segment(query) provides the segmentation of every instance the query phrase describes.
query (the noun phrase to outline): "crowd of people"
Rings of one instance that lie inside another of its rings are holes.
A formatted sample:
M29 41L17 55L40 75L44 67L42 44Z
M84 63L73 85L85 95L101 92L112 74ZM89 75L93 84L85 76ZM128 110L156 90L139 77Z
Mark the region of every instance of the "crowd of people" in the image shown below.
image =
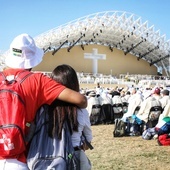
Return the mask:
M53 109L49 115L51 121L51 128L48 132L50 136L58 135L56 136L61 139L61 133L64 120L68 122L72 136L72 144L75 149L77 157L79 157L81 169L90 170L91 166L90 160L86 157L85 150L89 148L83 145L82 140L82 132L85 136L89 143L91 142L93 137L91 127L91 115L93 114L94 106L95 105L95 109L102 110L104 115L101 123L113 123L117 112L118 117L126 122L128 118L134 115L140 120L147 123L148 119L148 115L152 106L160 106L162 110L158 123L165 117L170 117L170 102L169 91L163 87L145 88L147 89L132 87L123 88L117 87L112 89L110 88L104 88L98 83L96 89L80 89L77 75L74 69L68 65L58 65L53 71L51 77L47 76L42 73L30 73L33 67L37 66L42 61L43 55L43 50L37 47L32 37L27 34L22 34L13 39L11 44L9 53L5 61L6 67L3 72L6 84L13 84L20 73L26 72L30 74L19 84L22 91L25 104L25 120L26 124L34 121L37 110L45 104L49 105L49 107ZM27 157L26 153L29 151L22 151L22 152L8 156L0 154L0 170L11 170L11 166L13 170L25 170L29 169L27 165ZM3 132L0 130L0 145L4 145L4 150L8 150L5 142L10 142L4 136ZM1 124L7 120L4 120L2 115L0 121L1 128L3 128L4 124ZM4 113L6 108L11 106L4 107L1 102L1 108L4 108ZM24 129L27 134L29 130L29 126ZM108 122L106 122L105 117Z
M110 88L105 88L101 87L98 83L98 86L93 89L81 89L81 93L85 95L87 97L88 101L87 109L90 117L94 117L93 112L92 106L97 105L101 105L100 110L98 114L99 119L103 119L102 114L103 114L101 110L103 105L110 105L113 109L113 113L105 113L108 114L113 114L112 118L115 119L117 114L114 109L116 109L114 106L119 104L120 108L122 107L122 110L120 109L121 114L119 118L120 118L125 122L126 122L131 118L136 119L142 123L147 124L149 120L149 115L151 111L152 110L150 109L155 107L160 109L161 114L160 115L157 123L159 124L164 117L170 117L170 95L169 89L165 88L167 87L162 87L158 86L150 88L143 88L133 87L135 86L123 88L117 87L112 89ZM102 120L96 123L97 124L103 123L102 121ZM110 122L114 123L114 120Z

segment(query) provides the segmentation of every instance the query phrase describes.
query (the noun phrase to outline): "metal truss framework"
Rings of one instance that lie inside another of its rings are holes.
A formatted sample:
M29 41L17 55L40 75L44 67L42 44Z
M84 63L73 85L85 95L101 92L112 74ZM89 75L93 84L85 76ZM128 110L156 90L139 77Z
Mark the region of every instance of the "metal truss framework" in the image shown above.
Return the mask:
M154 65L157 67L162 67L165 71L168 77L170 73L170 40L166 40L166 35L160 35L160 30L155 30L154 25L149 26L148 21L143 22L141 18L131 13L124 12L120 11L107 11L93 14L80 18L57 27L39 35L35 39L36 43L39 47L44 49L44 52L51 51L53 55L61 48L67 48L68 52L76 45L80 45L83 51L85 45L92 44L96 44L106 46L112 51L116 48L124 51L124 55L127 55L129 53L137 57L138 60L143 59L147 61L150 65L150 66Z

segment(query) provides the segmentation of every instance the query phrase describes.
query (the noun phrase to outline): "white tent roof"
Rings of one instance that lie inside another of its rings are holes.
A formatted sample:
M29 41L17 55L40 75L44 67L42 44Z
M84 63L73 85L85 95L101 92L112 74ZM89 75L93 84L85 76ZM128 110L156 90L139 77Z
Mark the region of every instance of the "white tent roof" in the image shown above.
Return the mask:
M111 51L115 48L123 50L125 55L130 53L136 56L138 60L143 59L147 61L150 65L150 66L154 65L157 67L162 67L165 71L169 77L170 71L170 40L166 40L166 35L160 35L160 30L155 30L154 25L149 25L148 21L143 22L141 18L131 13L124 12L120 11L107 11L89 15L75 20L67 23L56 28L50 30L35 37L36 44L46 52L49 50L53 50L55 54L60 48L68 48L68 51L76 45L81 45L83 49L84 45L93 44L97 44L107 46Z

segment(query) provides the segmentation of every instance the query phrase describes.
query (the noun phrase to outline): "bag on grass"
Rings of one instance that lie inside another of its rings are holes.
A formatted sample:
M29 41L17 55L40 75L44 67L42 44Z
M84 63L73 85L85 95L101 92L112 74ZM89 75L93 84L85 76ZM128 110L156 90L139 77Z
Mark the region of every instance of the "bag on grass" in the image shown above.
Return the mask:
M26 136L25 132L26 130L26 126L28 126L28 128L30 124L25 121L26 114L25 105L25 100L24 98L22 89L21 84L28 76L32 74L31 72L26 71L22 71L10 81L8 80L2 72L0 72L0 155L3 157L11 157L19 154L25 151L26 149Z
M164 124L161 128L157 129L157 131L158 135L165 134L166 134L170 133L170 122L168 122Z
M136 116L137 115L132 115L132 120L133 118L135 122L140 125L143 124L143 121Z
M155 134L157 134L155 130L155 128L149 128L145 130L142 134L142 138L146 140L151 140Z
M161 134L163 135L159 135L158 138L158 144L161 146L170 146L170 134Z
M158 134L159 135L163 134L167 134L170 133L170 117L165 117L160 121L161 122L156 125L156 130Z
M141 124L143 123L139 124L135 121L137 120L135 119L131 116L132 117L128 117L126 120L126 124L125 133L126 136L140 136L142 134L143 128L143 124Z
M121 137L125 135L125 122L118 118L119 119L115 119L115 125L113 133L114 138L115 137Z
M64 123L62 131L62 140L58 139L57 134L56 134L54 138L49 137L48 132L48 122L49 124L48 117L48 110L49 106L47 105L43 105L37 113L35 122L36 128L35 133L30 144L30 146L27 158L27 163L30 170L79 170L80 168L80 159L75 156L75 152L72 143L70 131L66 122Z

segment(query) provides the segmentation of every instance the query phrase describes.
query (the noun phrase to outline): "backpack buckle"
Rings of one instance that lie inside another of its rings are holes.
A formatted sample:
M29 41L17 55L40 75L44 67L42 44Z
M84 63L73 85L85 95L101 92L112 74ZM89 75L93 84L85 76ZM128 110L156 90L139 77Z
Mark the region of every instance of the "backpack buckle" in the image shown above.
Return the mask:
M2 84L7 85L9 84L8 79L7 81L6 79L2 81Z

